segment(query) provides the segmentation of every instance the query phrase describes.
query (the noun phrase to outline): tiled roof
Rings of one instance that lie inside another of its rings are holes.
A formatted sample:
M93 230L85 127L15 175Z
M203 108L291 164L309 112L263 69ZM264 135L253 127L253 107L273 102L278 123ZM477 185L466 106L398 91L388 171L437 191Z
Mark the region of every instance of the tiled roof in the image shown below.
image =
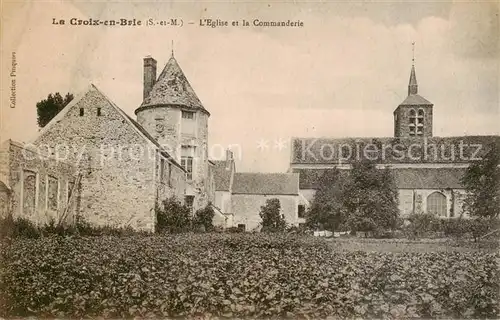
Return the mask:
M175 105L192 109L199 109L206 111L174 57L172 56L161 73L148 96L144 100L141 105L136 111L142 108L161 105Z
M433 105L432 103L418 94L411 94L407 96L407 97L400 105L404 106L405 105L416 105L414 106L423 105Z
M273 195L298 195L299 177L297 173L235 173L232 190L232 194L250 194Z
M392 168L391 171L392 172L397 186L401 189L445 189L449 188L458 189L464 188L461 183L461 179L465 173L466 168ZM293 169L294 172L299 173L299 181L300 189L317 189L319 186L319 180L326 169ZM340 176L346 176L350 173L348 169L340 170Z
M493 142L500 147L500 136L459 136L457 137L439 137L419 138L415 137L401 138L390 138L386 137L380 138L371 137L361 138L292 138L291 164L347 164L364 159L374 161L381 164L412 163L467 163L482 157L489 149Z
M234 167L233 165L228 165L228 161L224 160L220 161L213 161L215 165L214 169L215 191L229 191L230 189L231 172Z

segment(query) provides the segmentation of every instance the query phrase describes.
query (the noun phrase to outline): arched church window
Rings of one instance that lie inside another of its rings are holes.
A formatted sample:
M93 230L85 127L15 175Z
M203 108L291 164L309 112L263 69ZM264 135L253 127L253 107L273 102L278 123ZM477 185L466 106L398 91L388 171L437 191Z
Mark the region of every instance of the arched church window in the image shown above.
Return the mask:
M446 217L447 215L447 200L445 195L437 191L432 193L427 197L427 213L433 214L442 217Z
M417 128L416 131L417 135L423 135L424 130L424 114L425 114L423 109L419 109L418 111L418 115L416 120L416 124Z
M411 109L409 113L409 134L410 136L414 136L416 133L416 111L413 109Z

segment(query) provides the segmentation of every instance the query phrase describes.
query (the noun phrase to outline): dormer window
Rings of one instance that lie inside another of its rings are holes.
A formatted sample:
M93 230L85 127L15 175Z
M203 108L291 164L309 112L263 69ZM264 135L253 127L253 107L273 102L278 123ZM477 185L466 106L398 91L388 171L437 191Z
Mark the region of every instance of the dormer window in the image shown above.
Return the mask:
M188 111L182 111L182 117L183 119L187 119L194 120L195 114L194 112Z

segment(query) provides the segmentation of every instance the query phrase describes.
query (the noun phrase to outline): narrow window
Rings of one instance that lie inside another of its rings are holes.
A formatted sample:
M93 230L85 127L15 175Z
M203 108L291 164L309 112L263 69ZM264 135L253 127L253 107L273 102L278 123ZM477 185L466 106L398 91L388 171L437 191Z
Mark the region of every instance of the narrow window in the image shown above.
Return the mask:
M172 187L172 164L170 163L168 163L168 186L171 187Z
M305 216L305 206L303 205L298 205L298 218L304 218Z
M160 181L163 182L164 182L164 177L165 173L164 175L165 160L163 159L162 159L160 161Z
M84 108L80 108L79 113L80 116L83 116L84 114Z
M97 108L97 116L101 116L101 108L99 108L101 107Z
M193 178L193 157L182 157L181 160L181 166L186 170L187 174L187 180L192 180Z

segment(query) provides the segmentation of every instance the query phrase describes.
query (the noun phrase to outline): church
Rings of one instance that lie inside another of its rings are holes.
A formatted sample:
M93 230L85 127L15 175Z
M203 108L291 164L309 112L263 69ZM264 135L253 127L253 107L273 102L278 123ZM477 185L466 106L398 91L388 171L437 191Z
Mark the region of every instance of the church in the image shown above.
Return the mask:
M439 108L434 109L434 105L419 93L415 68L412 64L406 98L394 109L394 137L328 138L292 138L291 162L289 172L299 173L299 184L300 192L310 205L318 186L318 180L326 169L339 168L345 175L354 161L369 160L375 162L378 168L390 168L398 188L400 213L403 217L417 213L430 213L445 218L464 216L462 203L465 193L461 180L469 164L485 155L493 144L500 145L500 136L472 136L438 137L433 136L433 115L439 112Z

